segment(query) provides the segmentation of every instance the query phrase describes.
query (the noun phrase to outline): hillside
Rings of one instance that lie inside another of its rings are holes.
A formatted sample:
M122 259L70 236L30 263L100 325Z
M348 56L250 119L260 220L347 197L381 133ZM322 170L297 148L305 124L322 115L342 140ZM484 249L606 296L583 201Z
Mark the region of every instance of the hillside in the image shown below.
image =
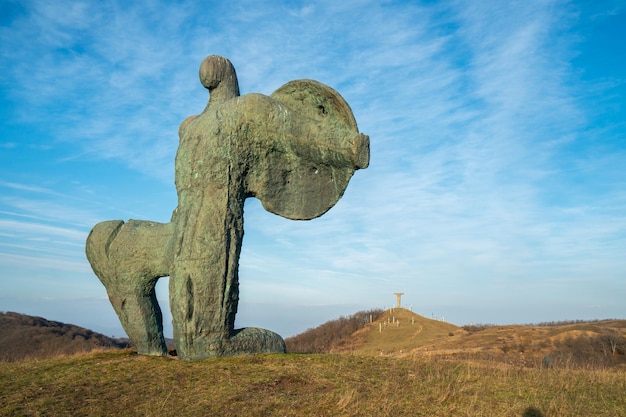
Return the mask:
M416 347L412 353L451 358L507 362L519 366L542 367L618 367L626 368L626 320L602 320L600 321L537 325L514 325L481 327L456 334L447 340Z
M496 362L525 367L626 367L626 320L605 320L601 321L538 325L466 326L462 328L449 323L426 318L403 308L383 311L375 321L363 324L358 330L329 344L326 353L348 353L360 355L393 356L423 356L450 359ZM290 339L291 345L300 338L309 339L327 325L323 325Z
M376 321L367 324L352 335L351 340L346 340L341 348L333 349L333 353L351 352L356 354L377 355L391 355L395 356L408 353L421 346L443 343L451 336L465 333L462 328L446 322L429 319L403 308L393 308L385 311Z
M349 316L342 316L306 331L296 336L285 339L288 353L328 353L340 348L345 344L352 344L352 336L357 330L362 329L366 323L377 320L383 314L383 310L377 309L358 312Z
M626 368L626 320L608 320L588 322L556 323L545 325L466 326L462 328L446 322L429 319L400 307L390 310L369 310L333 320L286 340L289 353L319 353L354 354L362 356L425 357L454 360L503 363L520 367L598 368L617 367ZM126 340L114 339L77 326L11 312L0 313L0 361L14 361L31 358L45 358L104 348L122 348L130 346Z
M87 352L95 349L106 348L125 348L130 346L126 340L114 339L78 326L12 312L0 312L0 361L16 361L31 358L47 358L65 354L71 354L79 352Z

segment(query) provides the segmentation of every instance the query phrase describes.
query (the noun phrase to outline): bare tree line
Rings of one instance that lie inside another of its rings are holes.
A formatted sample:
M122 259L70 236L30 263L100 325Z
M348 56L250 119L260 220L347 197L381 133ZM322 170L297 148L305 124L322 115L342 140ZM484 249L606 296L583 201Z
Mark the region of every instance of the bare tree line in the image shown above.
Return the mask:
M0 361L16 361L28 358L46 358L59 355L90 351L94 349L105 348L122 348L129 347L127 340L111 338L81 327L60 322L47 320L40 317L30 316L12 312L0 312Z
M361 328L370 321L375 321L383 314L383 310L379 309L372 309L374 310L361 311L349 316L343 316L325 323L315 328L306 331L298 335L285 339L288 353L328 353L333 348L341 345L344 340L348 338L356 331Z

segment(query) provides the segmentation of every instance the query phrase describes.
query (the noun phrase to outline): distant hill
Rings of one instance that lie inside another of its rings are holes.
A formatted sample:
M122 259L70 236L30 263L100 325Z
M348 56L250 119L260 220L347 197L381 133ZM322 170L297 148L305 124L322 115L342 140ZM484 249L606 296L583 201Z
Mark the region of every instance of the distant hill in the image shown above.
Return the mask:
M287 340L287 347L309 347L309 351L292 348L291 352L312 353L349 353L358 355L393 356L423 356L463 360L499 362L522 367L626 367L626 320L579 321L530 325L476 325L460 327L441 321L429 319L403 308L395 308L379 313L373 321L364 320L364 312L349 317L331 321ZM346 335L347 326L343 328L338 324L350 321L350 317L357 317L361 326ZM343 329L334 335L332 329Z
M466 333L463 329L455 325L443 321L430 319L403 308L393 308L383 312L376 321L367 324L360 330L354 333L350 339L346 339L344 343L331 351L333 353L347 352L371 355L393 355L406 354L419 346L446 341L452 336Z
M446 338L450 335L465 332L462 328L442 321L428 319L403 308L396 308L384 311L379 309L358 312L350 316L343 316L325 323L286 340L288 352L293 353L343 353L348 352L366 354L391 354L406 352L427 341L442 338Z
M464 326L465 332L435 343L427 343L415 348L412 353L438 356L447 358L498 361L525 367L569 367L598 368L618 366L626 368L626 320L599 320L595 321L579 321L530 325Z
M90 351L94 349L105 348L125 348L130 346L127 340L119 339L114 339L81 327L56 321L52 321L39 317L30 316L13 312L0 313L0 361L15 361L30 358L47 358L59 355Z

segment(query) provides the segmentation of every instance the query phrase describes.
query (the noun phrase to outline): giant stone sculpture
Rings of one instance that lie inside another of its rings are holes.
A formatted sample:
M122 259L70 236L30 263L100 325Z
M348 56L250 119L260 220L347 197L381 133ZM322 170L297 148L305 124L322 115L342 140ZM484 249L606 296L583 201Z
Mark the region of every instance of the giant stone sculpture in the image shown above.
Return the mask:
M97 224L87 238L86 253L93 270L106 288L110 300L127 334L141 355L167 355L162 329L162 314L155 295L155 284L160 277L169 276L170 306L173 318L174 340L179 358L193 360L216 356L285 351L284 341L278 334L264 329L252 328L234 329L238 300L238 265L243 235L243 201L250 196L258 198L266 210L290 219L313 219L325 213L339 200L355 170L368 167L369 161L369 137L359 133L351 108L338 93L324 84L310 80L297 80L285 84L269 96L257 94L240 95L235 69L227 58L209 55L200 66L200 81L209 91L209 102L202 114L184 119L179 129L180 141L175 161L175 181L179 202L169 223L134 220L112 220Z

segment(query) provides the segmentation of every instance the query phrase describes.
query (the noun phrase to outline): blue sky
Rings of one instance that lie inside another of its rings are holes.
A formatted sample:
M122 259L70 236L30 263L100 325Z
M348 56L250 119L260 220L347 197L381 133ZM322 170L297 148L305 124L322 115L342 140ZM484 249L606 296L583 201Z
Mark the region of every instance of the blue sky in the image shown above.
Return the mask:
M240 303L236 326L260 326L291 336L340 315L395 304L394 292L405 292L402 304L427 317L435 316L460 325L470 323L522 323L571 319L626 318L626 50L626 8L621 1L332 1L35 1L0 1L0 311L15 311L73 323L112 335L124 335L104 291L84 256L84 241L91 227L101 220L133 218L167 222L177 203L173 165L181 120L204 109L208 95L197 79L199 64L207 54L225 55L235 64L242 94L254 92L268 94L292 79L313 78L338 90L351 105L361 131L371 137L371 166L356 172L341 201L322 218L305 222L289 221L264 211L257 200L246 200L244 245L240 262ZM170 330L166 278L158 286L167 334Z

